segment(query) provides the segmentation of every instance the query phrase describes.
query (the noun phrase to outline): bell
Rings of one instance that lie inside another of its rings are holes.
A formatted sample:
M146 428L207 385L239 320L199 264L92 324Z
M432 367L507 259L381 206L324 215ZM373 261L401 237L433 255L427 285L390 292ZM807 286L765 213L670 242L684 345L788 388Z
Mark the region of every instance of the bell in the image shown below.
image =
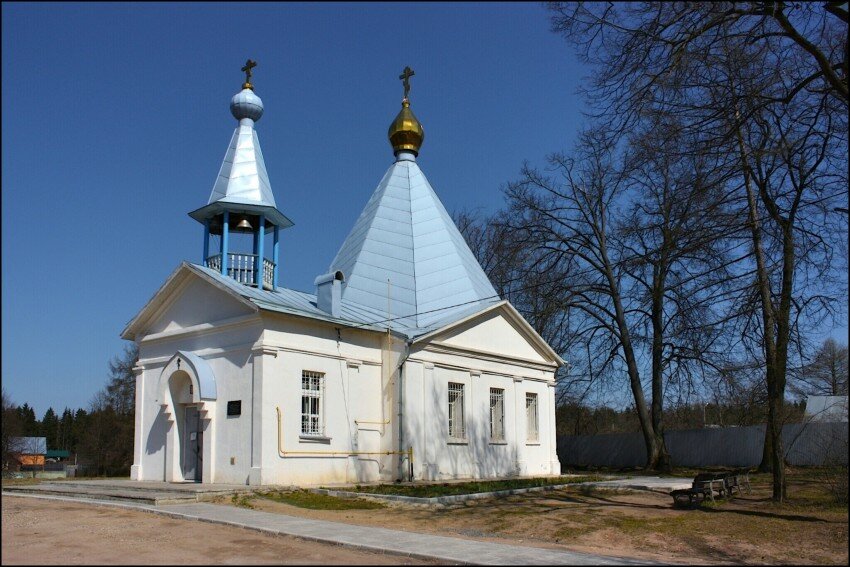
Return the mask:
M236 226L237 229L253 230L253 228L250 222L249 222L247 218L242 218Z

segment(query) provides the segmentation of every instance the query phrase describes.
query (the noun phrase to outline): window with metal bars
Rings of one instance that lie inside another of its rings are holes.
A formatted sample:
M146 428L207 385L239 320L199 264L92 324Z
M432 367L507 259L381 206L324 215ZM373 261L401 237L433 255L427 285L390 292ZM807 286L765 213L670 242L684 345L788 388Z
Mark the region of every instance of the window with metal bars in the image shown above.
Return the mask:
M317 372L304 370L302 373L302 408L301 431L301 435L324 436L324 427L322 411L322 400L324 389L324 374Z
M536 393L526 393L526 405L527 427L527 442L537 442L539 439L538 416L538 397Z
M504 427L504 389L490 388L490 441L504 441L505 436Z
M448 396L449 438L457 440L465 440L464 405L464 383L448 383Z

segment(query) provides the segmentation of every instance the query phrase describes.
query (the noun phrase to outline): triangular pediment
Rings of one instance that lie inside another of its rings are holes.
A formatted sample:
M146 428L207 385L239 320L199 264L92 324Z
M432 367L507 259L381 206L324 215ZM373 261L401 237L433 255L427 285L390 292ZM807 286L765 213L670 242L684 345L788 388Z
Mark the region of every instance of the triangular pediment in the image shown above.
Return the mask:
M425 343L454 350L487 355L504 359L513 359L540 364L559 366L565 363L540 336L508 302L502 302L496 305L416 339L415 343Z
M163 285L133 319L128 324L121 335L124 339L135 340L141 336L178 330L201 324L225 320L257 312L257 307L228 288L220 285L186 263L182 263L169 277Z

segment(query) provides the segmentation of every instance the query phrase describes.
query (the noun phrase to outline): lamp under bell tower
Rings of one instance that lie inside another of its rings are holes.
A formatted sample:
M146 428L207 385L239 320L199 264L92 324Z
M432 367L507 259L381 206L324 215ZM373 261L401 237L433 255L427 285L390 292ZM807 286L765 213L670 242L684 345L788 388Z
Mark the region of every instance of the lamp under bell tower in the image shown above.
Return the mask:
M207 205L188 214L204 226L203 265L216 270L246 285L273 290L278 286L279 260L279 230L294 225L287 217L277 209L254 125L261 117L264 109L262 101L253 91L251 76L256 63L249 59L242 69L247 75L241 91L232 98L229 109L239 123L233 135ZM253 247L250 252L230 249L230 235L234 233L253 234ZM272 259L265 258L265 236L271 232L273 236ZM210 234L221 236L219 251L210 251Z

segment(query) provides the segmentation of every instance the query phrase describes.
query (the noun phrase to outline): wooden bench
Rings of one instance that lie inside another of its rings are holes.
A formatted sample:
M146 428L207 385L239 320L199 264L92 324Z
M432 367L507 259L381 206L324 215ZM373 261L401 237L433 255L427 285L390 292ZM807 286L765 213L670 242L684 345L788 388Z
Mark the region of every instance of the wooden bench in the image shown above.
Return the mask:
M674 499L674 505L683 504L686 497L690 506L697 502L707 498L713 502L715 501L715 490L720 498L724 497L730 493L726 481L730 473L699 473L694 478L691 488L674 490L669 493Z
M751 491L749 479L749 469L743 468L745 469L736 469L727 473L726 474L726 486L729 496L732 496L735 490L737 490L738 494L742 494L742 489L746 490L747 494L751 494Z

